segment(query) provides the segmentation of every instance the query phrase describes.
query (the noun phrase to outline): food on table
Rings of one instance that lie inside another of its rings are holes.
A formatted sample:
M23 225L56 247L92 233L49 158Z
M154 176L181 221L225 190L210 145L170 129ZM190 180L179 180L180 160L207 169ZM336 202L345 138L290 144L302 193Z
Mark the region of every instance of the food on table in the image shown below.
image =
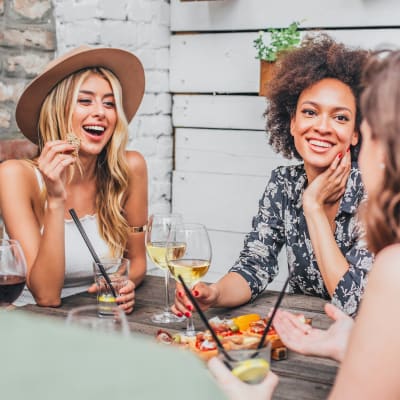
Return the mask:
M242 331L248 329L251 322L254 322L260 320L261 318L259 314L246 314L233 318L232 320L237 327Z
M70 132L71 133L67 133L66 138L67 142L75 147L75 148L72 154L73 156L77 157L78 155L79 150L80 146L80 140L74 133Z
M221 319L218 317L211 318L209 322L226 350L252 349L256 349L269 319L262 318L257 314L246 314L230 319ZM218 354L217 346L211 334L208 330L200 332L195 336L190 337L180 334L172 334L164 330L160 329L157 333L156 337L159 342L176 345L184 348L188 348L205 360L212 358ZM287 359L287 349L282 342L274 328L271 326L265 340L271 342L271 358L275 360ZM305 323L311 324L311 319L306 319L302 314L298 317Z

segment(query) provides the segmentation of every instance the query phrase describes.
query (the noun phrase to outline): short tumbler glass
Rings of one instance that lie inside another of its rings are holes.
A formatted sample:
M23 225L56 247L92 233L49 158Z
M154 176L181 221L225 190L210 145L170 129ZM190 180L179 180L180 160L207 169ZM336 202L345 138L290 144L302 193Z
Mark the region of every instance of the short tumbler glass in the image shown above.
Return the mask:
M246 383L251 384L256 384L261 382L265 378L269 371L271 358L271 342L267 341L265 346L258 350L256 349L246 349L228 350L227 352L233 361L226 359L224 355L220 353L219 357L224 363L230 367L234 375Z
M67 325L79 326L86 329L97 332L110 333L116 333L125 336L129 336L129 328L126 315L117 305L109 306L108 309L109 314L105 316L104 315L100 316L102 306L98 304L93 305L86 305L73 308L68 313L66 321Z
M121 288L128 284L129 274L130 260L125 258L116 258L114 259L101 259L99 263L95 262L93 263L94 273L94 278L97 288L97 302L99 306L99 316L103 316L112 315L112 306L115 306L117 302L108 283L102 273L99 265L100 263L107 273L109 277L116 296L118 297Z

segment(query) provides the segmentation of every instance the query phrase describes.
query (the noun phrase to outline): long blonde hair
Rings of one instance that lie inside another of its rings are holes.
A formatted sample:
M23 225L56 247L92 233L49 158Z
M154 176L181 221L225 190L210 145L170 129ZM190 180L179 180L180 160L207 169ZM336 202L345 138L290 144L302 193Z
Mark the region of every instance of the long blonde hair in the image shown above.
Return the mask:
M384 174L383 181L379 190L374 193L369 194L367 205L363 215L367 230L367 239L369 248L376 253L388 245L400 242L400 111L400 51L393 51L385 56L381 54L372 59L364 73L364 79L366 86L361 98L361 106L364 117L371 128L372 139L380 142L385 147Z
M46 98L42 106L39 121L39 146L40 152L46 142L52 140L65 140L66 134L72 131L72 121L73 107L76 103L81 85L89 74L98 74L107 80L111 85L115 100L117 115L116 127L110 140L97 158L96 169L96 195L95 204L98 221L99 232L108 245L113 256L121 256L126 246L129 227L125 217L123 208L128 186L128 167L125 155L125 150L128 138L128 124L122 105L122 91L119 81L111 71L103 68L88 68L72 74L57 84ZM78 170L82 173L81 167L78 161ZM70 177L76 170L72 169Z

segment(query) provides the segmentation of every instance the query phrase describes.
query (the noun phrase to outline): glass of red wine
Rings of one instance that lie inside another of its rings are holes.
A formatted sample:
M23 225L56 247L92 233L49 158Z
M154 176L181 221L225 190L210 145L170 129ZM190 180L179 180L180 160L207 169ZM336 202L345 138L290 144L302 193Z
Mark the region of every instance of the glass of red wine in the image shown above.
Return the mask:
M25 285L26 277L26 262L24 254L18 241L10 239L1 239L0 242L0 310L9 307L20 295Z

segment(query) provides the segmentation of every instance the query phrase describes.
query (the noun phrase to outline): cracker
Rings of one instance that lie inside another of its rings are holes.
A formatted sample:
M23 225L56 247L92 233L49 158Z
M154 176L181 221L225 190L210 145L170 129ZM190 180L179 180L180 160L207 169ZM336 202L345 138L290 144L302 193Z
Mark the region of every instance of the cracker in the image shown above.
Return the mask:
M78 155L81 140L73 133L69 132L71 133L67 133L66 138L66 140L67 142L75 147L74 151L72 153L73 156L77 157Z

